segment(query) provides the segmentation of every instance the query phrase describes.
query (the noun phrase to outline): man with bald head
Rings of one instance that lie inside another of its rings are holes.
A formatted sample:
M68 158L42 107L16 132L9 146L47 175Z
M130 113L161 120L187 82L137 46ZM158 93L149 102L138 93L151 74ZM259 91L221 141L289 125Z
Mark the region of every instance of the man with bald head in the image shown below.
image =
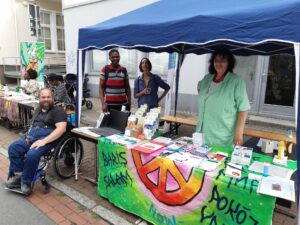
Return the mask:
M30 195L32 192L31 186L34 174L38 166L40 158L54 147L55 147L60 137L65 133L67 125L67 115L63 109L54 105L53 95L50 89L46 88L40 89L39 98L39 107L34 114L32 119L32 123L27 133L23 135L20 139L12 143L8 148L8 152L10 163L8 178L6 185L9 188L17 188L21 187L22 192L26 195Z

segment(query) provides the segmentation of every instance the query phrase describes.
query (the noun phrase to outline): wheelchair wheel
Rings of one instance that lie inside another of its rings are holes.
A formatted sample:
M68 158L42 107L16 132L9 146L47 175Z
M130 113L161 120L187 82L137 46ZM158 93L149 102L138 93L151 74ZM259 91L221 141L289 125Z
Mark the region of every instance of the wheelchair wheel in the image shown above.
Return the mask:
M78 168L79 170L82 161L83 155L83 146L80 140L74 137L70 134L68 134L60 141L56 147L53 159L54 169L58 176L65 179L70 177L74 175L75 171L75 139L77 143L77 154L76 154L78 162Z
M89 99L88 101L87 99L86 104L87 109L91 110L93 108L93 104Z

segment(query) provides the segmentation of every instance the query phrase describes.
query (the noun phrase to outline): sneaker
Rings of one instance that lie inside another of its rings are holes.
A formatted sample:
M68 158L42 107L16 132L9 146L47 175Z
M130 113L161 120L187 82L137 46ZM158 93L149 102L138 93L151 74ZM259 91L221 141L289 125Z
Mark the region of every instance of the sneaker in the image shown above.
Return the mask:
M21 175L15 175L17 176L10 177L8 181L5 182L5 186L10 189L16 188L20 188L21 184Z
M32 193L32 189L30 184L28 184L22 183L21 186L21 190L23 194L28 196Z

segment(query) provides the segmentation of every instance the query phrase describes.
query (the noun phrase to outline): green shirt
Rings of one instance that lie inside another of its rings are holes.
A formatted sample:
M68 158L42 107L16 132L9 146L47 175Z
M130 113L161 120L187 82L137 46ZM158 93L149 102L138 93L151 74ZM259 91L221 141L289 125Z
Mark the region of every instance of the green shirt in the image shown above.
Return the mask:
M249 110L250 106L246 90L245 83L238 75L228 72L222 82L211 91L207 92L213 79L213 75L209 74L205 76L202 80L198 82L198 111L199 112L196 131L204 133L205 143L209 145L220 146L225 146L232 147L234 134L239 111L240 112Z

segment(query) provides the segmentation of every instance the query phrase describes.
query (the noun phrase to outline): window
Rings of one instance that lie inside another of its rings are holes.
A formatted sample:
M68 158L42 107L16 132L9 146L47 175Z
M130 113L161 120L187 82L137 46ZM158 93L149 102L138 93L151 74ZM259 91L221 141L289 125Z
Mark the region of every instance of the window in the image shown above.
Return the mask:
M127 68L128 75L129 74L136 75L137 73L137 51L135 50L122 49L118 49L120 54L120 64L125 67Z
M65 51L65 43L64 30L64 26L63 15L57 13L56 16L56 23L57 39L57 49L60 51Z
M167 76L168 72L168 71L169 53L149 53L149 60L151 61L152 65L152 73L155 74L162 76Z
M98 72L102 69L101 68L108 64L108 51L93 50L92 53L92 71L97 72Z
M39 36L41 35L40 18L40 7L37 5L29 4L29 12L30 24L30 28L31 36Z
M132 77L137 77L140 73L139 69L139 65L141 58L148 55L137 50L131 50L119 48L120 58L120 64L127 68L128 74ZM149 53L148 56L152 64L152 73L157 74L161 76L167 76L168 72L169 53ZM109 51L92 50L92 56L91 71L95 72L99 72L104 65L110 64L109 57L108 55Z
M120 64L125 67L126 67L128 74L136 76L135 75L138 73L137 68L137 51L135 50L131 50L123 49L119 48L118 50L120 54ZM96 72L100 72L101 68L108 64L110 64L109 56L108 55L109 51L92 50L92 71Z
M40 14L41 16L41 35L40 39L45 43L45 49L51 51L65 51L65 43L64 26L63 15L59 13L48 11L43 10Z
M45 44L45 49L48 50L52 50L51 35L51 14L48 12L41 11L41 37Z

